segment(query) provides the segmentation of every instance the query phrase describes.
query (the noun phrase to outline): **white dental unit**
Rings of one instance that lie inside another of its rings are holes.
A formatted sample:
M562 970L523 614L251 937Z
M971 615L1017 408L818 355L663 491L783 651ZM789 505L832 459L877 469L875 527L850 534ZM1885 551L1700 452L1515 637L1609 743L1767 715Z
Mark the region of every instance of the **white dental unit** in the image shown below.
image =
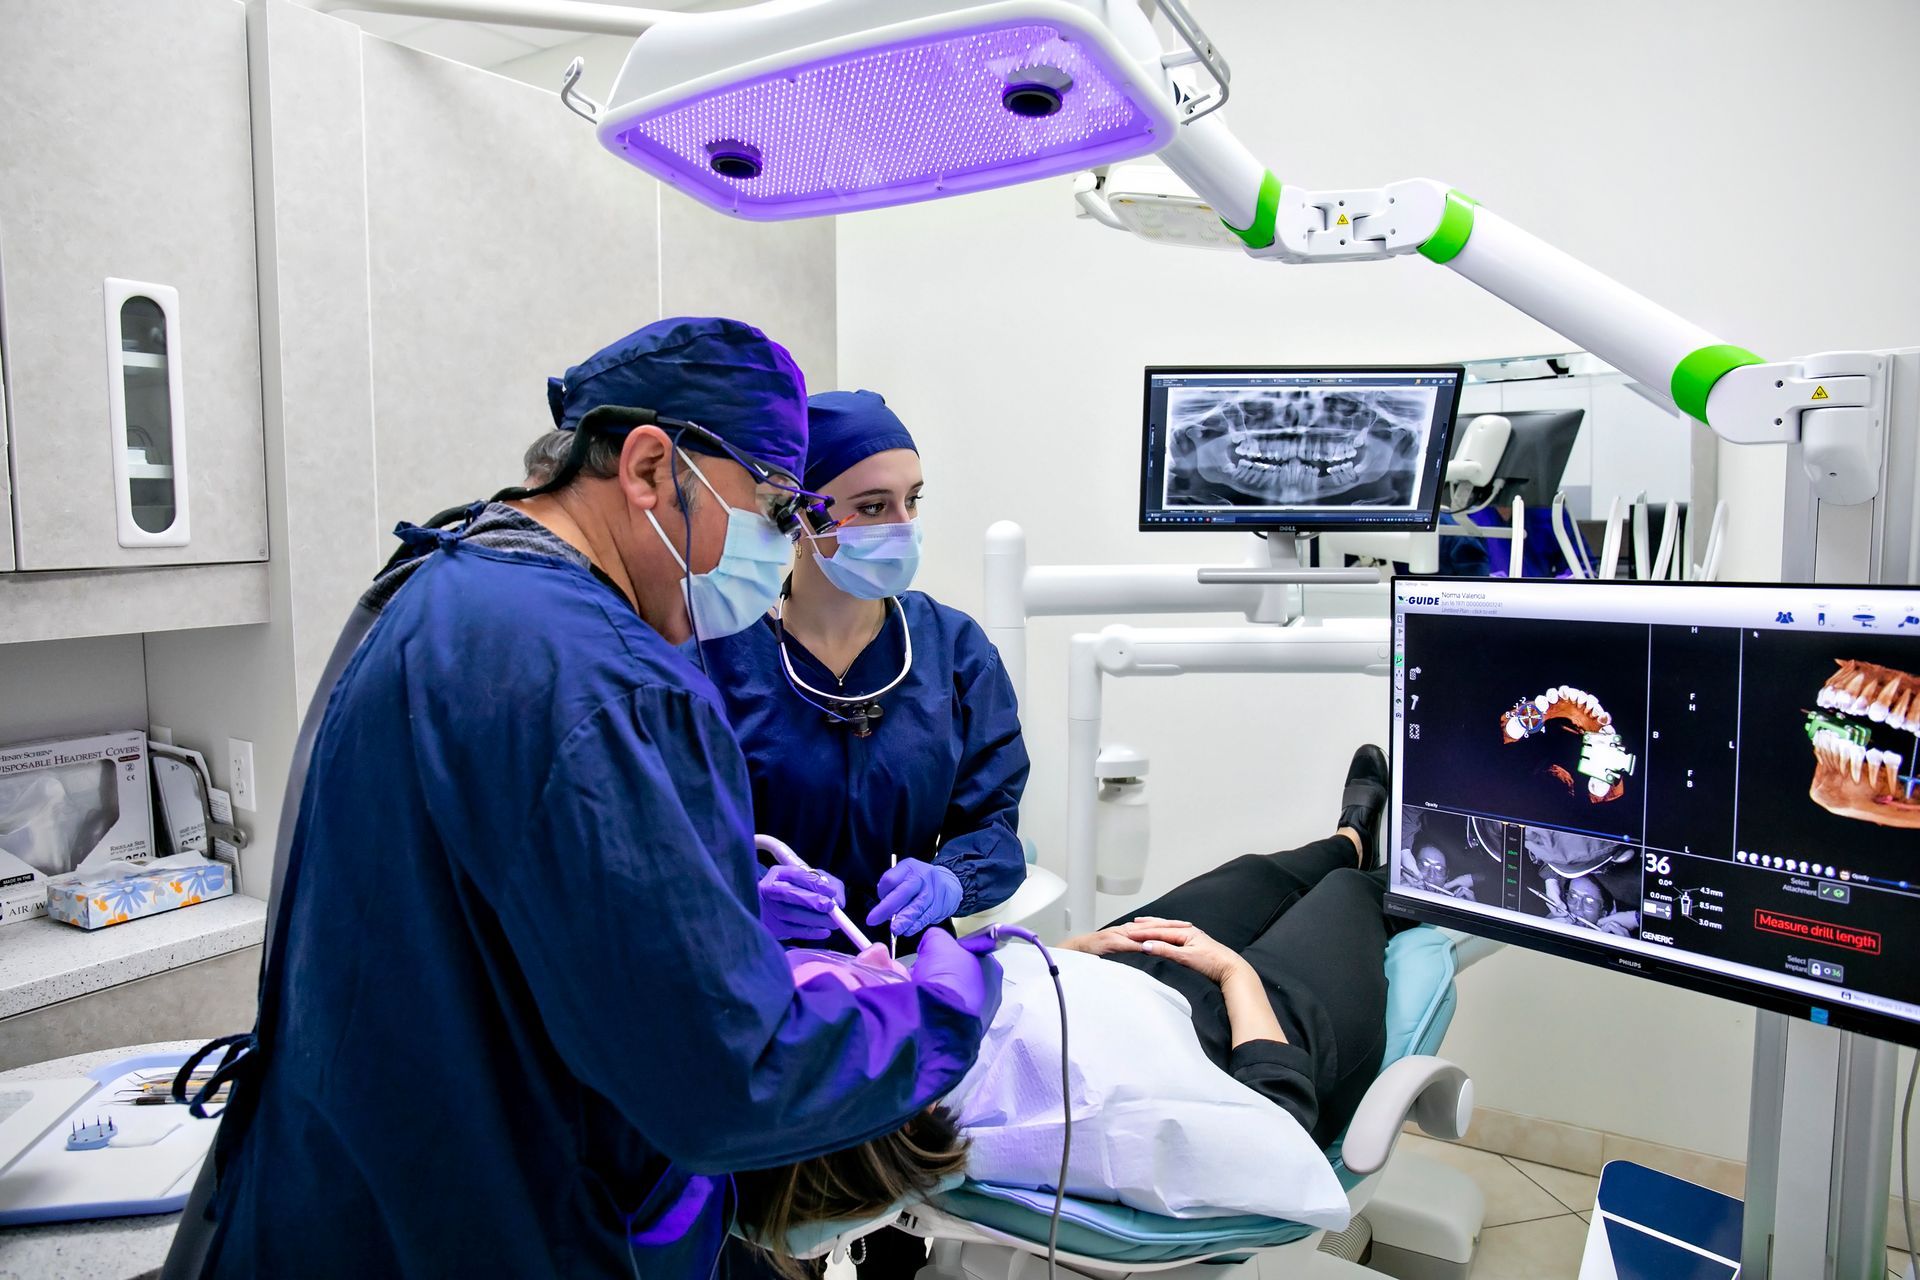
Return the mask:
M1232 90L1227 62L1181 3L1115 0L777 0L726 12L679 14L560 0L356 0L352 8L639 36L604 111L565 89L610 152L724 214L758 221L831 215L1080 172L1080 207L1102 224L1157 240L1242 251L1254 260L1307 265L1419 255L1446 266L1586 349L1731 442L1789 445L1786 575L1793 580L1909 582L1920 568L1920 349L1829 352L1772 361L1728 343L1600 274L1438 181L1418 179L1321 191L1286 184L1239 143L1221 111ZM1743 1276L1865 1275L1884 1238L1894 1054L1890 1045L1764 1014L1758 1035ZM1092 835L1100 676L1197 670L1367 670L1386 662L1385 633L1368 622L1197 632L1116 629L1074 641L1073 836L1067 854L1075 926L1088 923L1094 892ZM1292 624L1303 573L1284 546L1271 544L1267 563L1201 568L1027 568L1018 531L1000 527L989 542L989 625L1019 678L1023 618L1044 613L1228 609L1261 624ZM1176 35L1170 51L1154 27L1155 9ZM1799 1152L1800 1166L1787 1177L1781 1151ZM1166 170L1128 164L1157 152Z

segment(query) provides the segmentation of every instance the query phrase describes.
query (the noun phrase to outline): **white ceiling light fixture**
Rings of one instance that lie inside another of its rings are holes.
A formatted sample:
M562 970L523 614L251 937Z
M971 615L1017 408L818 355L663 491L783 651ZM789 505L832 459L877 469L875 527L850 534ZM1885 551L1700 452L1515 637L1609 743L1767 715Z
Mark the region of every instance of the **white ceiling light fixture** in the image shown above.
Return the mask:
M1130 0L1005 0L959 5L951 0L769 0L750 9L674 16L655 25L630 52L598 128L607 149L710 206L743 219L770 220L848 212L953 195L1064 174L1160 150L1173 140L1179 117L1151 23Z

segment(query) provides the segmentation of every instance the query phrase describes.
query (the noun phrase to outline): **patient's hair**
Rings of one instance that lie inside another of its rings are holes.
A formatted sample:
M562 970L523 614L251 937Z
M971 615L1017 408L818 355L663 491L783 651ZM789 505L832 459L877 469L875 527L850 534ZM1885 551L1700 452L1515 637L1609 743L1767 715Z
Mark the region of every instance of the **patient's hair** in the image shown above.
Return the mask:
M903 1128L847 1149L772 1169L736 1174L739 1225L772 1254L776 1266L786 1276L801 1277L812 1274L783 1251L788 1231L810 1223L874 1218L900 1201L922 1198L945 1178L965 1171L967 1145L947 1108L936 1105L916 1115Z

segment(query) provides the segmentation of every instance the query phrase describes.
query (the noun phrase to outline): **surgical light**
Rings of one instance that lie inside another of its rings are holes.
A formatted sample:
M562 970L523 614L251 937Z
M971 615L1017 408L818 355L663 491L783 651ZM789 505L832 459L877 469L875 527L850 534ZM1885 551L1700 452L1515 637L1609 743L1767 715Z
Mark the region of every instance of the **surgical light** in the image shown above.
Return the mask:
M1128 0L1023 0L957 5L951 0L773 0L750 9L678 15L655 25L634 43L597 131L607 149L715 209L747 219L776 220L855 211L1031 181L1146 154L1169 144L1177 121L1150 24Z
M1120 227L1147 241L1175 246L1244 251L1245 243L1226 226L1214 208L1168 168L1152 160L1113 166L1101 186L1107 208Z

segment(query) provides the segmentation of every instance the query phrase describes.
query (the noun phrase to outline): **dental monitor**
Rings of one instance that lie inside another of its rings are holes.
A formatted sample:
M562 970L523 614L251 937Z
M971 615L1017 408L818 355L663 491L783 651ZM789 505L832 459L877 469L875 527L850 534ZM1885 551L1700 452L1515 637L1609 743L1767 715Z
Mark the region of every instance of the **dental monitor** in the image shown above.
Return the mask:
M1425 531L1434 528L1464 374L1462 366L1192 367L1146 368L1140 529L1148 531L1314 531L1329 530Z
M1604 581L1398 578L1392 586L1394 784L1387 911L1914 1046L1920 1039L1920 587L1737 585Z

